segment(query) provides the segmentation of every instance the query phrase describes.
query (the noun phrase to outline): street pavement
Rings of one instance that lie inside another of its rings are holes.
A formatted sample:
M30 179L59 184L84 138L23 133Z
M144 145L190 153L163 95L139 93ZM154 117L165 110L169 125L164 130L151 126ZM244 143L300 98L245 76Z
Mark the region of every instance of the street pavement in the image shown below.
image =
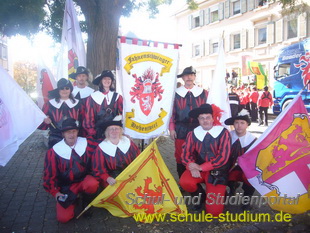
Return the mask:
M310 232L310 213L294 215L291 222L287 223L283 222L278 223L274 222L249 223L231 222L220 223L216 220L210 223L202 222L161 222L145 223L135 222L133 218L118 218L113 216L105 209L92 207L87 215L64 224L58 223L56 219L54 198L43 189L42 183L43 167L45 154L47 149L44 143L44 135L42 131L36 130L20 147L8 164L4 167L0 167L0 233L6 233L13 232L17 233L22 232L38 232L53 233L58 232L62 233L67 232L228 232L232 233L237 232ZM167 165L175 179L178 181L173 154L174 154L174 145L172 140L168 137L161 137L158 141L158 147ZM265 131L267 127L258 126L256 122L250 126L250 131L258 137ZM252 213L270 213L274 215L279 212L271 210L268 206L258 208L253 207ZM233 212L242 212L238 207L226 206L226 210ZM269 126L275 117L275 116L270 115Z

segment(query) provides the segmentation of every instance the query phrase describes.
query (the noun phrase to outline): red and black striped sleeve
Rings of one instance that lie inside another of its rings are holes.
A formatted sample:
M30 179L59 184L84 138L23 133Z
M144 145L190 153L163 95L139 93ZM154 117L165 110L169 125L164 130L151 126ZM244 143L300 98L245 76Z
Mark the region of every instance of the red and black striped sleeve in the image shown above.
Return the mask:
M49 110L49 102L45 102L47 103L44 103L42 110L46 116L48 116ZM48 124L47 124L43 121L38 127L38 129L45 130L47 130L49 126Z
M190 163L194 163L195 161L196 148L196 144L193 139L194 139L193 131L192 131L188 133L184 144L183 145L181 157L182 161L182 163L186 166Z
M57 175L57 164L56 155L53 149L52 148L47 151L44 164L44 169L43 186L46 191L50 193L54 196L59 192L60 188L58 187L57 186L57 180L58 182Z
M85 104L84 119L82 124L84 129L87 131L87 135L88 135L92 136L96 134L95 127L95 103L91 96L90 95L87 99Z

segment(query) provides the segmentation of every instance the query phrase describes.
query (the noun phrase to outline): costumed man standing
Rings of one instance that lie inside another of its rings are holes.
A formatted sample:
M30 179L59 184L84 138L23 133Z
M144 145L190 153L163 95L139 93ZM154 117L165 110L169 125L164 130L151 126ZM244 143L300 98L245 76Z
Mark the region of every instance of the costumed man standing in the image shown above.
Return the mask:
M244 154L253 144L257 139L254 135L247 131L247 128L251 125L251 121L247 110L243 109L237 116L226 119L224 123L227 125L233 125L235 129L230 132L232 140L231 154L229 160L229 174L228 181L229 179L228 185L230 189L229 196L235 195L235 190L238 185L238 182L243 182L242 188L244 191L244 196L252 196L255 190L249 182L238 164L238 157ZM243 205L243 209L245 209L250 205Z
M137 145L130 139L123 135L123 131L122 127L121 116L116 116L113 120L109 121L103 123L102 128L105 133L105 139L99 144L94 153L94 157L92 165L93 174L100 182L103 188L109 185L114 185L116 182L115 178L141 153Z
M186 191L190 192L192 196L201 196L201 203L195 206L195 210L199 210L203 205L205 203L206 212L210 213L214 216L217 216L223 212L224 204L213 202L215 200L209 200L208 193L212 194L212 196L225 196L227 180L228 178L228 163L231 147L231 138L228 130L221 125L220 120L222 110L215 105L204 104L197 108L194 109L189 112L189 116L192 118L198 119L200 125L192 131L188 133L184 146L182 156L182 163L186 166L186 170L180 178L180 186ZM206 192L200 184L201 183L205 183L206 187Z
M80 100L82 109L82 118L80 121L82 126L85 118L86 100L94 91L95 90L87 86L87 84L89 77L89 73L88 69L82 66L78 66L80 67L77 67L76 72L69 75L71 79L75 80L76 86L74 86L72 93L75 98ZM87 137L87 133L85 129L81 128L80 131L80 135L85 137L86 135Z
M49 133L48 144L49 149L53 147L57 143L63 139L61 132L61 126L64 120L68 118L73 118L81 123L83 116L83 109L81 104L79 100L74 98L72 94L73 86L71 82L65 78L61 78L57 83L57 88L49 92L49 96L50 100L43 105L43 112L46 114L47 118L45 118L43 123L37 129L45 130L50 129Z
M116 115L122 115L123 109L123 97L119 94L115 92L114 84L115 80L114 75L111 70L105 70L93 80L93 84L99 86L99 90L93 93L89 97L86 102L85 115L85 119L83 122L83 128L87 131L87 135L91 136L95 138L102 138L104 133L100 125L107 121L113 120Z
M251 91L249 98L250 98L250 112L251 120L254 122L256 122L258 118L258 114L257 103L259 95L259 94L256 87L254 86Z
M45 190L55 197L57 203L56 208L57 220L63 223L67 222L73 218L77 200L77 196L79 193L86 194L94 194L97 190L99 186L99 182L94 177L90 175L92 155L98 143L92 140L81 137L78 137L79 128L74 118L69 118L63 121L61 131L64 139L56 144L52 148L48 150L45 158L43 184Z
M258 100L259 118L259 126L264 124L264 126L268 126L268 108L272 106L273 105L273 101L272 94L268 91L268 87L266 86L265 85L264 90L262 93L260 93Z
M69 75L69 77L75 80L76 86L74 86L72 93L75 98L78 99L82 100L85 102L87 97L91 95L94 91L95 90L87 86L87 82L89 78L89 73L88 69L82 66L78 66L80 67L77 67L76 72Z
M175 141L175 157L177 165L177 171L180 178L186 169L181 160L182 146L185 141L187 134L192 130L199 125L197 118L191 118L187 115L191 110L205 104L207 100L208 92L202 88L195 85L196 71L192 66L185 68L181 74L177 75L178 78L182 78L184 82L184 85L177 88L174 101L173 112L170 121L169 127L170 135L171 139Z

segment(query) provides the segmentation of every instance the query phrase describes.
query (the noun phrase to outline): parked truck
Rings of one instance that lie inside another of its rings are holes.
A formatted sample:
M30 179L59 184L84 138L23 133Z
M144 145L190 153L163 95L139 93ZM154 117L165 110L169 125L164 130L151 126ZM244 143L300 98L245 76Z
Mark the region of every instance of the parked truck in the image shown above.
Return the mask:
M286 108L295 96L304 88L304 89L301 95L306 107L308 112L310 112L310 45L310 37L302 41L285 47L280 50L276 63L274 67L274 85L273 87L274 91L273 95L274 99L273 113L277 115Z

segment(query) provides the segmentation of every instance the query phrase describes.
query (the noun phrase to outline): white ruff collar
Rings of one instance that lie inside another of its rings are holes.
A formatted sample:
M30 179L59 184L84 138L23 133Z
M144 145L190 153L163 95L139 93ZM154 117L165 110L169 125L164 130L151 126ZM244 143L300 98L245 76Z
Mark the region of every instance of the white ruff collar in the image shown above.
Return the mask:
M241 137L238 137L235 131L236 130L234 130L230 132L232 139L232 145L238 138L239 140L242 148L243 148L247 146L252 142L253 142L254 138L255 140L256 138L254 135L247 131L245 135Z
M220 133L221 133L224 128L223 126L214 126L209 130L205 130L200 126L197 127L193 130L194 134L197 138L198 140L202 142L207 133L209 133L213 138L217 138Z
M65 143L64 139L62 140L53 146L53 150L61 157L65 159L70 160L72 151L72 148L68 145ZM74 148L74 149L76 152L80 157L85 153L87 146L87 139L82 137L78 137L77 140L76 144Z
M75 86L72 92L73 96L76 96L79 92L80 94L81 99L83 99L91 95L91 93L95 92L93 91L95 90L87 86L84 88L80 88L76 86Z
M50 101L49 99L50 104L56 108L59 109L62 105L65 102L69 108L73 108L74 107L78 104L79 100L77 99L75 99L75 103L72 102L71 99L63 100L61 98L58 104L55 99L51 99Z
M92 93L91 96L96 103L100 105L101 105L105 98L107 99L107 104L110 104L111 101L114 93L113 91L110 91L106 94L108 95L101 93L103 92L97 91L96 91ZM117 95L116 100L118 99L119 95Z
M200 95L204 90L203 88L196 86L195 86L191 89L187 89L183 86L180 87L176 89L176 93L180 95L180 96L184 98L187 93L188 91L189 93L189 91L193 93L194 97L196 97Z
M110 156L113 157L115 157L116 151L118 147L124 154L129 150L131 143L129 139L125 136L123 136L120 140L118 144L116 145L115 145L108 140L107 141L105 140L100 143L99 146L103 152L104 152Z

